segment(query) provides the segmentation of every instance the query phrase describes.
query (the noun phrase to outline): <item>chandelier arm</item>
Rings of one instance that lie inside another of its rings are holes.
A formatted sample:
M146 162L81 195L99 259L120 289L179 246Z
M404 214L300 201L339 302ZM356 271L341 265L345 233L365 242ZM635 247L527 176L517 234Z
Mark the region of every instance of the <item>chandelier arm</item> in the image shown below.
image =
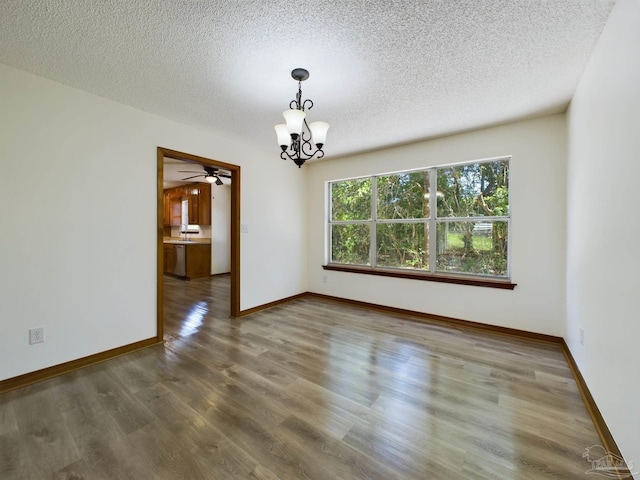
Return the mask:
M291 155L290 156L286 150L283 150L280 155L280 158L285 161L289 159L289 160L293 160L293 158Z
M306 140L301 143L301 155L302 155L308 158L312 158L315 153L316 153L317 149L314 152L314 148L312 144L309 140Z
M304 111L306 109L310 110L313 106L313 101L309 99L305 99L303 103L302 104L302 108L300 108ZM309 104L308 106L306 105Z
M325 154L321 150L317 150L310 156L306 155L300 156L299 152L293 151L290 153L286 149L280 153L280 158L284 160L293 160L294 162L299 161L303 163L308 160L313 158L314 155L319 152L322 152L322 156L317 158L321 158Z
M299 167L307 161L315 158L320 159L324 157L324 151L321 149L317 149L311 153L304 151L298 152L291 148L293 154L291 154L285 150L281 152L280 157L283 160L291 160L299 166Z
M300 137L304 143L310 143L311 139L312 139L311 132L307 123L306 119L307 118L303 119L303 129L302 129Z
M293 154L289 153L289 151L285 150L281 152L280 157L284 160L291 159L289 160L294 160L297 158L299 158L299 156L295 150L291 149L291 152L292 150Z

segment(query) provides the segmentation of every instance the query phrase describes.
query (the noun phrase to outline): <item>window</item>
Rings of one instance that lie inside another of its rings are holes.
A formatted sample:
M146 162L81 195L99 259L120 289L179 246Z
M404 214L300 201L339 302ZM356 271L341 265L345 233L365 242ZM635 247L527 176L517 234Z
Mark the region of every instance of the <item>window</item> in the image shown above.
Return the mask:
M509 188L509 157L476 162L337 181L329 183L329 264L361 266L376 270L410 271L416 273L466 275L508 278Z

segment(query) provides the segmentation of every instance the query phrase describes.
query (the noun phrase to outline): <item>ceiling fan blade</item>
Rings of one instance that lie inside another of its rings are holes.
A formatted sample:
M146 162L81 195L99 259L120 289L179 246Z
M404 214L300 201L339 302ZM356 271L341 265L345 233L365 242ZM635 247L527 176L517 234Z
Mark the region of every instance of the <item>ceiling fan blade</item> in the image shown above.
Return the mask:
M187 180L198 177L203 176L201 177L214 176L218 176L226 178L231 179L232 177L230 173L221 173L222 171L218 167L204 166L203 165L204 173L196 171L178 171L178 173L197 173L200 175L196 175L182 179L183 180Z

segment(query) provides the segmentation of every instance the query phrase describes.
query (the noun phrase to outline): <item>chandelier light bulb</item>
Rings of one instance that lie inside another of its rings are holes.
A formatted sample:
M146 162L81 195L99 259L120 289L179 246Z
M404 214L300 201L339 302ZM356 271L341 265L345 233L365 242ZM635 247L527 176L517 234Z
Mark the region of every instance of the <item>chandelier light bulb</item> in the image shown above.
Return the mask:
M328 129L329 129L329 123L321 121L316 121L309 124L309 129L314 143L318 148L322 148L325 142Z
M278 145L285 149L290 145L291 141L291 137L288 129L285 124L278 124L274 126L276 132L278 141Z
M293 109L289 109L283 112L283 116L285 119L287 128L292 138L294 139L302 133L303 123L305 119L305 112L301 110Z

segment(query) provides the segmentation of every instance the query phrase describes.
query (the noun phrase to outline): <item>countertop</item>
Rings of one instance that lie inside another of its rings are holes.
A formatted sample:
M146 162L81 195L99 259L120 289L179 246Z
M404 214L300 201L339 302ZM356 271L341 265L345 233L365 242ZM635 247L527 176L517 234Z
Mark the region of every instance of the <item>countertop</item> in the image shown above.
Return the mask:
M190 238L187 240L185 240L181 237L163 237L163 243L166 244L190 245L197 244L204 244L211 245L211 238Z

